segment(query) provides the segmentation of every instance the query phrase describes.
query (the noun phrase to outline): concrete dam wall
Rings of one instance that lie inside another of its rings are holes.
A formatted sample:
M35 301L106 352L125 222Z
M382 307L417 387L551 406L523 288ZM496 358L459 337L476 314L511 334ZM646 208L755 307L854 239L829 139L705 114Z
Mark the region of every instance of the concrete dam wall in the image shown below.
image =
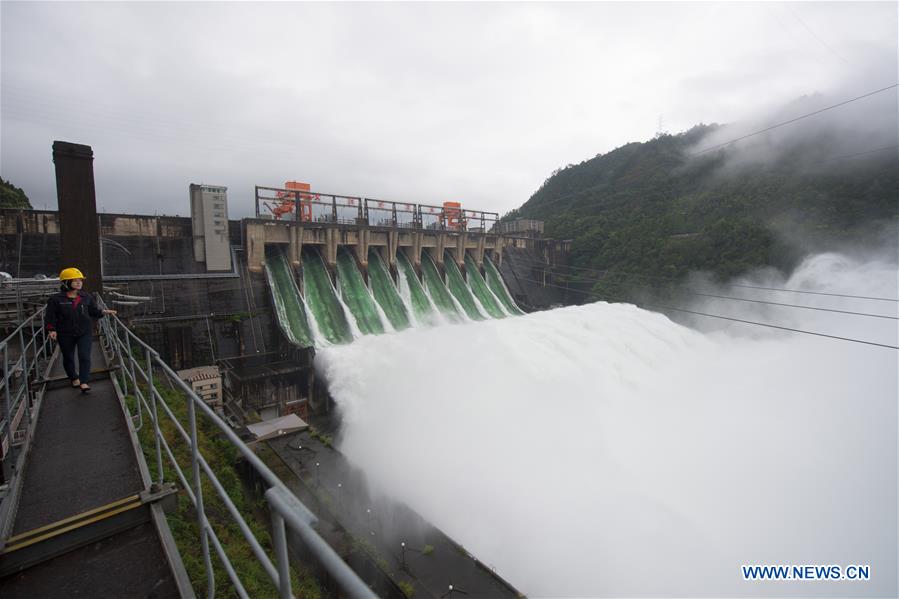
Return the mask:
M196 257L190 217L116 214L98 214L105 300L176 369L215 364L222 367L223 379L241 382L235 393L258 408L284 405L301 397L312 397L315 384L311 351L315 345L347 343L356 336L400 330L409 327L508 317L526 309L545 307L557 300L524 290L514 280L514 257L526 251L529 258L517 273L522 280L534 279L531 260L552 251L551 241L492 235L311 224L301 227L257 219L229 220L227 229L232 257L231 270L211 271ZM58 212L53 211L0 209L0 269L26 285L5 283L2 290L13 303L21 288L21 309L26 313L43 304L56 287L51 280L39 285L34 276L55 277L61 267L70 266L61 253Z

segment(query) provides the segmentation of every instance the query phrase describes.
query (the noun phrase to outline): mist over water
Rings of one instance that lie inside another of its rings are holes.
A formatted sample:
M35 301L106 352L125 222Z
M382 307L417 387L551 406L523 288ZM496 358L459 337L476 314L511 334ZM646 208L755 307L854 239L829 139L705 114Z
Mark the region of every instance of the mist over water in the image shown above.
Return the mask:
M896 318L899 313L899 303L872 298L896 298L899 293L899 268L893 249L893 257L882 251L879 256L853 257L838 253L822 253L807 258L786 278L775 269L764 269L733 281L727 286L715 285L704 275L693 275L680 305L689 297L689 309L725 316L731 316L832 335L860 339L894 346L899 345L899 332L895 320L844 313L852 312ZM703 332L725 330L729 335L741 337L768 338L773 334L771 329L743 325L706 317L675 314L677 320ZM775 303L736 302L732 300L705 296L699 294L720 295ZM831 295L815 295L815 293L838 293L862 296L873 299L850 298ZM770 288L805 291L810 293L773 292ZM773 303L799 305L820 309L808 310ZM825 310L840 310L845 312L829 312Z
M509 318L366 337L321 351L316 360L344 417L339 449L366 471L374 487L411 505L530 597L689 595L896 596L897 584L897 351L753 327L750 335L742 325L700 332L630 305L597 303ZM897 272L893 261L861 263L830 253L807 260L788 280L807 289L895 297ZM830 332L896 344L896 320L858 318L857 328L818 312L765 313L728 304L729 315ZM870 582L744 582L741 564L871 564ZM878 312L896 316L896 304L884 304Z

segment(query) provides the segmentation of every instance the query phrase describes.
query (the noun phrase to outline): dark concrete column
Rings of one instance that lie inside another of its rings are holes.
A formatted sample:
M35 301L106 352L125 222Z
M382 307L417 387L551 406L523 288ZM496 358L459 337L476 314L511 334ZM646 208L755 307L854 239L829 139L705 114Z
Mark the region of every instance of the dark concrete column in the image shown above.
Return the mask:
M389 269L395 271L396 267L396 254L399 243L399 231L388 231L388 241L386 262Z
M445 247L446 243L446 234L441 232L437 234L436 239L436 246L434 251L436 264L441 272L443 268L444 254Z
M58 141L53 142L53 158L55 165L59 214L61 253L61 261L58 268L74 267L79 268L85 275L84 290L90 292L102 292L102 282L100 244L93 169L93 153L90 146Z
M474 256L476 264L481 271L483 271L483 259L485 251L486 241L486 235L480 234L477 239L477 245Z
M456 249L455 247L456 260L460 270L464 270L464 258L466 249L467 241L467 233L463 231L459 235L456 241Z
M302 220L290 227L289 246L289 253L290 259L294 268L298 268L302 266L302 249L304 232L303 231Z
M421 273L421 256L423 240L423 234L420 230L413 233L413 244L411 250L411 259L414 270L419 276ZM408 251L406 256L409 256Z
M333 272L336 267L337 254L338 246L340 241L337 229L333 226L328 226L326 229L326 243L325 262L329 270Z

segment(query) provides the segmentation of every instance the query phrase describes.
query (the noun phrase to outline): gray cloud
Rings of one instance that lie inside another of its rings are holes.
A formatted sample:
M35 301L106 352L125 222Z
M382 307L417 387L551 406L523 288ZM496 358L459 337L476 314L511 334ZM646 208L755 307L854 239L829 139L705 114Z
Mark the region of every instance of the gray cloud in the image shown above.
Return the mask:
M732 172L744 166L777 163L788 153L801 158L804 166L832 170L835 161L856 157L860 160L891 158L895 161L899 142L899 88L893 87L897 65L897 56L881 56L866 70L854 73L852 77L826 94L818 93L796 99L765 114L754 114L751 118L714 129L695 144L690 150L698 160L713 159L723 153L726 157L724 172Z
M232 215L250 214L253 185L303 179L319 190L428 203L459 199L471 207L503 212L521 204L553 169L655 134L660 113L669 132L683 130L699 122L747 121L804 94L867 90L851 74L873 70L879 76L890 55L895 65L895 4L563 4L338 4L2 3L1 174L26 189L36 206L56 206L50 147L54 138L90 144L94 147L99 206L109 211L186 213L188 182L213 182L229 186Z

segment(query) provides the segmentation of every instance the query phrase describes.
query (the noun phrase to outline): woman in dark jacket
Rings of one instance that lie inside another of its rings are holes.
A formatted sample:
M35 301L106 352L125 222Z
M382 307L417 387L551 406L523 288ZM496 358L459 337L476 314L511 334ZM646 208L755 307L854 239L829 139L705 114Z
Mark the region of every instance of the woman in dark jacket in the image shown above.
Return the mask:
M63 358L63 367L73 387L81 389L82 393L87 393L90 389L88 384L91 368L91 350L93 327L93 322L107 314L113 315L117 312L113 310L101 310L92 296L82 291L84 275L76 268L66 268L60 273L61 291L48 299L45 316L45 324L51 339L58 341ZM79 367L76 371L74 357L77 348Z

